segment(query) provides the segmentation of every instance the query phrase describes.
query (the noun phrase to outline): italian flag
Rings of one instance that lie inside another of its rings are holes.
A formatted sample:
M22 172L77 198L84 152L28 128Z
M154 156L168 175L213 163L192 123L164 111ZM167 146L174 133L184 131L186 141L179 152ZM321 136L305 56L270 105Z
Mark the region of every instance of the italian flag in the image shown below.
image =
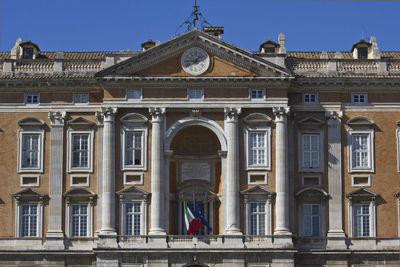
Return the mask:
M201 221L194 217L192 213L188 207L186 202L183 200L184 209L185 221L186 226L188 234L192 234L191 235L199 231L203 226L203 225L201 222Z

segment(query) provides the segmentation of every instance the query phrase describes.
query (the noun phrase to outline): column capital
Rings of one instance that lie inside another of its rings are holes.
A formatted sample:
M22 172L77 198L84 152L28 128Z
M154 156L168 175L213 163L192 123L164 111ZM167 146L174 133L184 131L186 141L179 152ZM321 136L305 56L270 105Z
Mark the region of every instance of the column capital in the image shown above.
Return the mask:
M64 111L49 111L48 116L50 120L51 124L51 126L64 126L64 121L66 117L66 112Z
M281 121L289 114L290 110L290 108L288 107L273 107L273 112L276 117L276 121Z
M332 125L335 124L340 123L343 116L343 111L326 111L325 114L325 116L328 120L328 125Z
M96 116L100 117L106 121L114 121L114 117L117 113L118 112L118 108L114 107L103 107L102 106L101 111L98 115L97 113Z
M166 108L162 107L163 108L157 107L151 107L150 109L149 107L149 112L152 117L152 121L154 122L161 121L163 116L166 112Z
M226 121L229 122L237 122L238 117L241 113L241 108L231 108L228 107L224 108L224 116Z

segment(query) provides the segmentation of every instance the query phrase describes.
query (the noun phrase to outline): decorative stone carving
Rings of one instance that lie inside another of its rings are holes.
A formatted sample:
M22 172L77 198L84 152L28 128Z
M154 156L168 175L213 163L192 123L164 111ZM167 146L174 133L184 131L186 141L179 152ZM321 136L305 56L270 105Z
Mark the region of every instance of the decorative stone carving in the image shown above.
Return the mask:
M63 125L66 117L66 112L64 111L49 111L48 116L51 122L51 125L54 126L59 125Z

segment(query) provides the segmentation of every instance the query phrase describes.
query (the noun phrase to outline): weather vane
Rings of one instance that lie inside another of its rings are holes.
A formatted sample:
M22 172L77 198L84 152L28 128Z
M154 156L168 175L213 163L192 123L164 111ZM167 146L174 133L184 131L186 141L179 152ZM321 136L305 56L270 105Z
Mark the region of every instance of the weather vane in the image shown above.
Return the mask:
M193 29L198 29L196 22L199 21L199 24L202 29L205 26L211 26L211 25L205 18L202 14L199 9L199 7L197 4L197 0L194 0L194 3L193 10L190 15L186 20L185 22L180 25L177 29L175 33L175 36L178 35L179 31L186 25L186 31L195 30Z

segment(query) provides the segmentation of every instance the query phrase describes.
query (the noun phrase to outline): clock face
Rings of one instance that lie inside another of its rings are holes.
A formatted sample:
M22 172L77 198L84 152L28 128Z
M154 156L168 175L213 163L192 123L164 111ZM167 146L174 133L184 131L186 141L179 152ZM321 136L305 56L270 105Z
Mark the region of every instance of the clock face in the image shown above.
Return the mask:
M196 47L192 47L185 51L182 55L181 60L181 64L184 71L190 74L195 75L199 75L205 72L208 68L210 64L210 58L206 51L204 49Z

